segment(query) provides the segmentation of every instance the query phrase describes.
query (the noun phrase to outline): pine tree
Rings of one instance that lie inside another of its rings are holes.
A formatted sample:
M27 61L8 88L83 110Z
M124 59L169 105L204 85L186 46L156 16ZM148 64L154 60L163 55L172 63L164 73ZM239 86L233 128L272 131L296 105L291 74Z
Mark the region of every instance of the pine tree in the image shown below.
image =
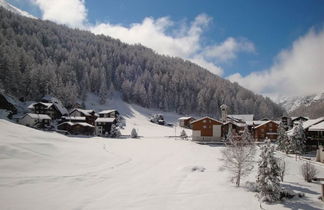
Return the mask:
M119 128L117 126L113 124L111 127L110 133L110 137L115 138L117 138L121 136L121 134Z
M278 145L277 149L286 153L287 155L289 151L289 139L288 137L284 126L283 123L281 123L279 125L278 132L277 143Z
M302 123L302 121L300 121L297 126L294 127L293 134L291 137L290 142L290 150L296 154L296 159L297 157L297 155L301 155L305 152L305 148L306 138Z
M241 136L242 143L243 142L249 144L253 143L253 139L249 131L247 124L246 124L244 128L244 130Z
M266 140L265 144L261 149L260 160L258 163L258 171L257 180L256 182L260 191L259 194L259 199L263 201L272 202L276 201L280 199L280 194L281 190L280 185L280 169L277 160L274 156L274 146L271 145L270 140Z

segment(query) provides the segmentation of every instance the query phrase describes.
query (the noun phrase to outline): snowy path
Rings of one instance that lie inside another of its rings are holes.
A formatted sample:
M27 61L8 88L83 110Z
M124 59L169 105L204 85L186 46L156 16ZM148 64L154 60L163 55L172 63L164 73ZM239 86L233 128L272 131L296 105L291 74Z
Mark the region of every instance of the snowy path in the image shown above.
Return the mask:
M254 193L248 192L243 188L237 188L228 180L228 172L224 170L220 151L223 147L213 147L205 145L199 145L192 142L171 139L162 137L144 138L139 140L129 139L114 140L96 137L90 138L67 137L59 134L39 131L5 121L0 119L0 131L1 135L0 144L0 209L118 209L178 210L200 209L259 209L259 203ZM298 168L299 162L296 163L294 159L288 158L287 163L288 170L285 185L297 191L306 193L306 198L273 205L262 205L267 209L288 209L292 208L311 209L323 209L323 204L317 200L320 188L317 184L304 182L299 175ZM250 176L251 182L256 173ZM168 132L173 132L172 127Z

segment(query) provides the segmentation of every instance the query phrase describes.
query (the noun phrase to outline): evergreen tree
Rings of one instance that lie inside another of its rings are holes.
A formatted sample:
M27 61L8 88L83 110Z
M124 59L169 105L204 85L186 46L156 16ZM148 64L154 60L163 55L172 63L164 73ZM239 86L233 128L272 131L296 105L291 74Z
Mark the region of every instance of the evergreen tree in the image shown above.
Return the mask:
M244 130L241 136L242 143L243 142L247 144L252 144L254 140L253 139L249 131L247 124L246 124L244 128Z
M260 200L269 202L273 202L279 200L280 198L280 194L281 190L280 185L280 169L277 160L274 156L274 146L272 146L270 140L266 140L265 144L261 149L260 160L258 163L258 171L257 180L256 182L258 186L259 191L260 189L259 196Z
M115 138L119 138L121 135L119 128L115 125L113 124L111 127L110 133L110 137Z
M278 133L277 142L278 146L277 149L286 153L287 155L289 151L289 139L284 126L283 123L280 123L278 129Z
M296 159L297 157L297 155L302 155L305 151L306 136L304 130L303 125L301 120L294 128L293 133L290 139L290 150L294 153L296 154Z

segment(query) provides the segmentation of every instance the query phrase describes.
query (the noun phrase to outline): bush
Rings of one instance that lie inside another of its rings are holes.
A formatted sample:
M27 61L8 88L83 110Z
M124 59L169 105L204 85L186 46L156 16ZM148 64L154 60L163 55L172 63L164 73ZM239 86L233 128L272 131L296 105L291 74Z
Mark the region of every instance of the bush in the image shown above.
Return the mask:
M187 139L188 136L187 135L185 131L186 130L182 130L181 134L180 135L181 139Z
M317 170L310 162L305 162L307 163L302 164L301 169L302 176L303 176L305 181L310 182L311 182L313 178L317 175L318 171Z
M137 132L135 128L133 128L131 132L131 138L138 138L138 136Z
M246 187L248 191L253 192L259 192L259 190L258 186L255 182L251 182L247 181L245 184L245 188Z

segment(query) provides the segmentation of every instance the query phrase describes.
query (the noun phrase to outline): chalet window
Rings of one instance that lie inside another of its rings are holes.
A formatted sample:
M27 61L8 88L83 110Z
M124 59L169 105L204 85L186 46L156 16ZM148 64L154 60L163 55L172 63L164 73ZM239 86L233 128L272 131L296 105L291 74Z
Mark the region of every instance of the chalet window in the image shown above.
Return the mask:
M206 125L204 125L203 128L206 129Z
M203 123L206 123L206 120L203 120Z

